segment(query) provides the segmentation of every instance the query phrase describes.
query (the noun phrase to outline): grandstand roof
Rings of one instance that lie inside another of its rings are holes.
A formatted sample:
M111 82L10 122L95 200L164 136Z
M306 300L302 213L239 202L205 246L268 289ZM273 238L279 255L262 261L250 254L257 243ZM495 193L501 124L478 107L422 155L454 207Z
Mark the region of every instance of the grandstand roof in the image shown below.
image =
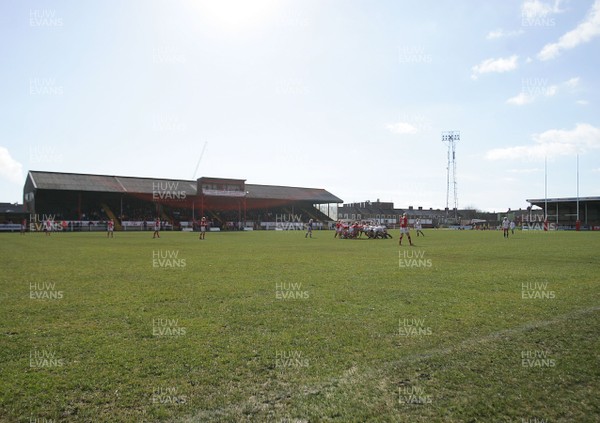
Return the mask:
M248 198L265 199L275 199L301 201L311 201L315 203L340 203L343 201L327 191L323 189L293 187L285 186L263 185L246 184L245 186L248 193Z
M549 203L576 203L578 199L575 197L568 197L564 198L532 199L527 199L526 201L533 205L538 205L543 204L547 201ZM579 202L586 202L590 203L593 202L600 202L600 197L579 197Z
M156 184L178 184L176 189L187 192L190 196L197 195L197 180L187 180L131 177L123 176L99 175L38 171L30 171L28 177L36 190L51 190L74 191L152 194L156 188ZM342 203L341 199L323 189L265 185L246 184L247 197L254 199L275 199L312 202L313 203Z
M9 214L14 213L19 214L26 213L25 205L21 204L5 203L0 203L0 213L3 214Z

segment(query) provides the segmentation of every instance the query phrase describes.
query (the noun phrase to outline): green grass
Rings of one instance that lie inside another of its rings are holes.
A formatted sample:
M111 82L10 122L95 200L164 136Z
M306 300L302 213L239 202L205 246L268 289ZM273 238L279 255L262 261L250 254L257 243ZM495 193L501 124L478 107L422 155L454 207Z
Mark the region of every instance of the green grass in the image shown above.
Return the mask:
M435 421L566 421L600 421L600 233L518 233L506 241L500 232L430 231L423 238L413 237L417 247L397 246L397 230L393 240L336 240L331 232L315 232L315 239L305 239L302 232L211 233L201 242L196 234L163 232L160 239L151 240L151 233L116 233L115 239L106 239L104 233L0 235L2 270L0 274L0 421L135 421L275 421L279 422L360 421L430 422ZM31 299L31 285L47 283L63 296L57 299ZM178 256L180 267L153 267L155 251ZM167 319L178 336L160 336L152 331L155 319ZM400 268L399 254L421 254L424 266ZM522 299L522 284L532 284L544 298ZM401 336L400 323L418 321L417 335ZM292 283L299 299L279 299L276 291L288 291ZM37 362L40 353L61 361Z

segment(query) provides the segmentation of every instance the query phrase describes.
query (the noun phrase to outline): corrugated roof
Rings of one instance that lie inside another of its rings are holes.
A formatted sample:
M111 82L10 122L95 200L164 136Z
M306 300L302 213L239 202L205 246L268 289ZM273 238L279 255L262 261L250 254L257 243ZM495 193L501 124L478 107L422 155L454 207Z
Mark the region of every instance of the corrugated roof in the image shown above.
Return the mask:
M36 171L29 171L29 177L33 180L35 188L43 190L55 190L122 193L151 194L157 190L172 190L183 191L191 196L196 195L197 180L185 180L129 177L123 176L97 175ZM254 199L274 199L300 201L309 201L315 203L339 203L343 201L324 189L279 186L246 184L247 197Z
M545 203L546 201L550 203L559 203L564 202L573 203L577 202L577 197L569 197L565 198L558 198L538 199L527 199L526 201L533 204ZM600 202L600 197L595 196L593 197L579 197L579 202Z
M123 189L113 176L64 173L48 172L30 171L29 174L33 181L36 189L59 190L91 191L110 192L124 192Z
M23 204L1 203L0 204L0 213L6 214L15 213L19 214L26 213L26 209L24 205Z
M327 191L323 189L291 187L285 186L262 185L246 184L247 198L266 199L276 199L300 201L311 201L317 203L339 203L343 201Z

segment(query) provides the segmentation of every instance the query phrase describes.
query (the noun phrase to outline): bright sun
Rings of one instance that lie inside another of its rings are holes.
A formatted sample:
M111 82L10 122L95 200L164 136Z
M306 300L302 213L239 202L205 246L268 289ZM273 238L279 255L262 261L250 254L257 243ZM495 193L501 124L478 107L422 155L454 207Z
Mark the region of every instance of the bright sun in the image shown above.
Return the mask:
M237 32L261 26L266 23L272 18L281 2L277 0L203 0L194 2L197 8L200 12L204 21L224 30Z

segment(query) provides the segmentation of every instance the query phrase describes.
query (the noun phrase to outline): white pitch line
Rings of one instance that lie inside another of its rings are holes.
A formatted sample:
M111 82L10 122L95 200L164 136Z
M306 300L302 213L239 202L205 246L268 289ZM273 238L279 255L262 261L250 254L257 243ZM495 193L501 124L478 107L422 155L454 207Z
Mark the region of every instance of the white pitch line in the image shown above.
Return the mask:
M455 346L435 349L425 353L411 355L403 357L399 360L386 363L386 365L400 363L418 361L438 356L442 356L452 354L464 349L468 349L480 344L522 333L529 330L550 326L554 324L561 323L572 318L595 312L600 311L600 306L593 306L587 308L578 310L558 316L552 319L530 322L515 328L501 330L487 335L467 339L463 341ZM338 388L340 384L344 385L360 379L368 380L372 379L377 370L373 369L368 369L362 372L357 371L354 366L350 371L345 371L343 375L329 380L316 385L298 387L293 391L302 395L310 395L311 393L323 390L333 390ZM247 401L242 403L232 404L219 409L207 410L202 410L198 412L192 417L185 418L182 422L204 421L199 419L205 419L211 417L221 417L229 415L229 411L244 409L252 401ZM291 397L293 393L289 392L285 393L279 392L278 397ZM255 398L254 404L261 403L261 398Z

